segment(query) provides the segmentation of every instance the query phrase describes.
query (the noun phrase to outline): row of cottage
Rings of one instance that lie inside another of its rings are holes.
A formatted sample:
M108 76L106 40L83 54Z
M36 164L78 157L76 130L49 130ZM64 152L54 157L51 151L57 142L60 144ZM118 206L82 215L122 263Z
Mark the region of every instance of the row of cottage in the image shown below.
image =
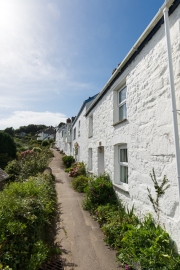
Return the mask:
M153 183L150 176L153 168L159 182L161 182L165 174L168 178L170 185L164 196L160 201L161 206L160 222L170 234L180 250L180 219L178 171L179 139L178 128L180 122L178 109L180 109L180 0L167 0L164 4L128 54L118 66L100 93L84 101L75 119L67 119L67 123L62 127L56 129L56 146L68 155L73 155L77 161L83 161L86 165L89 172L98 175L108 173L119 198L130 208L134 206L136 213L141 217L150 212L156 218L153 208L148 197L147 186L155 196ZM172 101L174 88L175 90L175 106Z

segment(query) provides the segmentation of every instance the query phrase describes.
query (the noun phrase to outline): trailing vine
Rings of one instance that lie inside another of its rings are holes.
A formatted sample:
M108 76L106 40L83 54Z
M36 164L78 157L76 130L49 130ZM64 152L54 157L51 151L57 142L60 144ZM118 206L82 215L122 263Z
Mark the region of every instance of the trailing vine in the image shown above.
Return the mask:
M150 176L154 184L154 186L156 194L156 198L154 199L151 194L150 190L147 186L148 194L148 196L153 207L155 212L156 212L158 219L159 220L160 211L159 200L165 193L165 192L170 186L170 184L167 184L169 181L166 176L165 174L161 183L162 184L159 184L156 178L155 172L153 167L152 172L151 174L150 172Z

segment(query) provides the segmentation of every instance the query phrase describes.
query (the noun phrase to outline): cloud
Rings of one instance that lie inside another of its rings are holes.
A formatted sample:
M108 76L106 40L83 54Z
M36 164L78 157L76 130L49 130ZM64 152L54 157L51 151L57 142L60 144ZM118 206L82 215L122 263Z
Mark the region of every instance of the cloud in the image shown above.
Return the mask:
M19 128L21 126L26 126L30 124L43 124L49 126L51 125L54 126L58 125L61 122L65 122L67 117L62 113L54 113L47 111L43 112L25 111L15 111L9 116L5 117L2 119L0 119L0 130L3 130L8 127L12 127L15 129Z

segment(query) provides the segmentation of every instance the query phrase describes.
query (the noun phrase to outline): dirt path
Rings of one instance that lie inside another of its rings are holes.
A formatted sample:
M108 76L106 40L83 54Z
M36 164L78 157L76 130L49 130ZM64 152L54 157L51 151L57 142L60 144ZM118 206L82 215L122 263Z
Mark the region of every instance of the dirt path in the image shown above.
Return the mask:
M82 209L82 203L83 195L76 192L70 187L70 183L71 179L64 171L62 164L61 157L60 153L53 149L54 157L50 164L50 166L55 177L57 194L58 194L58 201L60 204L60 211L61 209L59 229L56 239L57 242L60 242L62 252L63 252L62 256L64 263L64 270L112 270L121 269L116 262L115 251L109 249L104 243L103 238L103 234L99 228L98 223L94 221L88 213Z

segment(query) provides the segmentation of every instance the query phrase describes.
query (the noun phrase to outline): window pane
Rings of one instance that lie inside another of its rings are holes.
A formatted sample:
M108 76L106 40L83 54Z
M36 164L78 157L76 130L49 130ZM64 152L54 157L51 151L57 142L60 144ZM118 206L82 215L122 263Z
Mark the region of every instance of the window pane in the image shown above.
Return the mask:
M126 119L126 103L124 104L120 107L119 108L119 121L125 119Z
M120 162L128 162L127 151L127 149L120 149Z
M128 167L124 166L120 166L120 181L124 183L128 183Z
M120 91L119 94L119 103L120 103L126 99L126 87Z

